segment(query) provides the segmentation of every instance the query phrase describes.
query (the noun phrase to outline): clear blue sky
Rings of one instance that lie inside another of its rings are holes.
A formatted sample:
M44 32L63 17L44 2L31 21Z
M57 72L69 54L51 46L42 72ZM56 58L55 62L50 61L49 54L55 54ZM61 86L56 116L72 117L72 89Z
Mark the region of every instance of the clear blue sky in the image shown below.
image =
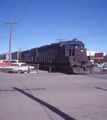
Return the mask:
M9 46L10 28L10 24L4 24L4 22L6 22L10 23L10 22L12 18L13 23L19 23L18 25L14 24L12 26L12 31L13 29L11 41L12 39L11 48L11 52L14 52L19 51L20 48L23 51L29 49L42 46L48 44L55 43L58 41L55 39L65 39L65 41L70 40L74 38L76 38L84 43L86 48L89 50L101 52L106 52L107 54L107 0L0 0L0 36L3 36L3 38L0 38L0 54L9 52Z

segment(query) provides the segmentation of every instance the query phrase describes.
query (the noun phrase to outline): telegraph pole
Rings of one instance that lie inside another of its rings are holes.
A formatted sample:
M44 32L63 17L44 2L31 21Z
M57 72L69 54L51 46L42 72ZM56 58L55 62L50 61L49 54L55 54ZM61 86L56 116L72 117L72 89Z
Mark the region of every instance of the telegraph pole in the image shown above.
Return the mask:
M4 22L6 24L10 24L10 34L9 47L9 61L11 58L11 40L12 28L12 24L19 24L17 23L12 23L12 18L10 23Z
M21 50L24 48L19 48L19 59L21 62Z

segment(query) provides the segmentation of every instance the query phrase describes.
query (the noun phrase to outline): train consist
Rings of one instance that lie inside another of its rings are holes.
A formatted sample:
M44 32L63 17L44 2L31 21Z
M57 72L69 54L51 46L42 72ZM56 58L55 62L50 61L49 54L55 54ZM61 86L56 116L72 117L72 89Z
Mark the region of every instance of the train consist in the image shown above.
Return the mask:
M78 74L79 73L85 73L89 72L89 73L93 72L94 65L93 67L92 63L88 60L86 53L86 49L84 45L81 41L76 41L78 40L74 39L71 41L67 41L56 43L50 45L40 46L42 47L32 49L27 51L21 52L20 56L20 60L25 62L30 63L28 62L35 64L39 63L40 68L43 69L49 69L50 66L51 70L66 71Z

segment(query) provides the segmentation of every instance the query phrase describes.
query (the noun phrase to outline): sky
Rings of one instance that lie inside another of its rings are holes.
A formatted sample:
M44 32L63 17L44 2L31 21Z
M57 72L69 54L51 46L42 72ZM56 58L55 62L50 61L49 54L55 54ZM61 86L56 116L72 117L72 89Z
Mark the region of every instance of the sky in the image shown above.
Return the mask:
M107 55L107 0L0 0L0 54L5 53L9 53L10 28L10 23L12 18L12 22L11 47L11 52L29 50L33 48L51 44L52 43L56 43L59 41L56 39L63 39L64 41L71 40L75 38L77 38L77 40L82 41L85 45L86 49L90 51L105 52L106 52ZM9 24L5 24L6 21ZM19 24L14 24L17 23Z

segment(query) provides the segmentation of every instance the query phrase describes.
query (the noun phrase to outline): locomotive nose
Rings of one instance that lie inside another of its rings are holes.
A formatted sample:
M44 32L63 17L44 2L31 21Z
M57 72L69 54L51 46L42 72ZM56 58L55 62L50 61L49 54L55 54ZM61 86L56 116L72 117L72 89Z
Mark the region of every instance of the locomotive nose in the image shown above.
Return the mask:
M86 61L87 57L86 59L86 49L82 48L75 48L75 61L81 61L79 62L84 61Z

